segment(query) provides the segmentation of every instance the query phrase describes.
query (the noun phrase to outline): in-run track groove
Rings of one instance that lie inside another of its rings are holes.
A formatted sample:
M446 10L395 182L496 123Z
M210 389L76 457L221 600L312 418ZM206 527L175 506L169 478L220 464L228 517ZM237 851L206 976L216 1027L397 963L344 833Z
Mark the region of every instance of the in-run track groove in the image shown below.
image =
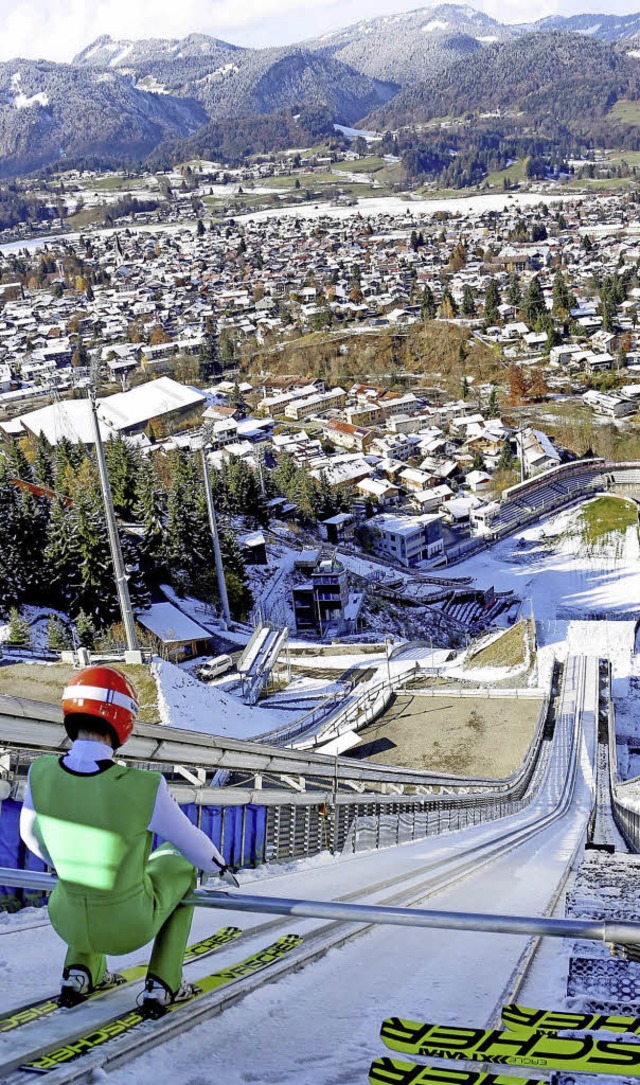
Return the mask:
M465 845L465 830L460 832L460 848L455 854L433 859L410 873L379 881L339 899L347 902L356 898L360 903L412 906L468 877L523 845L567 815L573 794L584 704L586 663L583 659L572 659L566 670L554 740L554 753L546 765L546 777L555 801L543 812L545 783L538 787L538 800L514 817L500 819L481 826L489 836L483 840ZM51 1085L87 1081L95 1067L115 1068L220 1012L262 985L282 977L322 957L329 949L339 947L371 930L372 924L332 922L317 925L305 936L303 945L261 976L248 977L193 1004L188 1014L174 1014L146 1029L141 1029L110 1042L104 1049L50 1074ZM26 1081L25 1075L16 1069L28 1057L36 1057L43 1047L62 1046L82 1029L80 1015L74 1013L74 1030L65 1035L52 1036L42 1045L21 1051L0 1066L0 1081L9 1085ZM245 932L245 938L296 930L296 924L284 919L256 925ZM105 1020L123 1008L106 996L104 1000ZM570 710L564 707L566 692L570 685L574 698ZM358 855L351 862L366 858Z

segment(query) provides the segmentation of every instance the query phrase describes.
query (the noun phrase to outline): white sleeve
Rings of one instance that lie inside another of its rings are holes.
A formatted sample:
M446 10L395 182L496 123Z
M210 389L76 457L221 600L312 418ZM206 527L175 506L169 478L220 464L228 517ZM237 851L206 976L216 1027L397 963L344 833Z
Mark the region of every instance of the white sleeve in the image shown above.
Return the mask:
M148 829L171 843L198 869L208 872L215 872L227 865L224 858L207 835L190 822L186 815L182 812L171 793L163 776L159 785L153 812Z
M29 850L49 866L53 867L52 861L45 848L38 829L36 812L33 805L29 781L27 786L20 815L20 835Z

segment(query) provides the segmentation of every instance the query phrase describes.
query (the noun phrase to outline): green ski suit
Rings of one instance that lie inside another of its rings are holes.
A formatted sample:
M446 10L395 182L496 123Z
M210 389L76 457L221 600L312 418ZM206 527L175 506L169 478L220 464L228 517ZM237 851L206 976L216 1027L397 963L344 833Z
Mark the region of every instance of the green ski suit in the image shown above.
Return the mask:
M151 854L152 833L147 830L162 777L160 773L140 770L108 761L100 761L98 771L87 774L74 773L53 756L40 757L31 767L29 779L38 835L55 868L59 881L49 900L49 915L54 929L68 945L65 966L80 965L88 970L94 985L99 983L106 969L106 954L127 954L155 938L147 973L163 981L171 991L176 991L181 981L183 959L194 910L177 904L196 883L197 870L174 846L166 844Z

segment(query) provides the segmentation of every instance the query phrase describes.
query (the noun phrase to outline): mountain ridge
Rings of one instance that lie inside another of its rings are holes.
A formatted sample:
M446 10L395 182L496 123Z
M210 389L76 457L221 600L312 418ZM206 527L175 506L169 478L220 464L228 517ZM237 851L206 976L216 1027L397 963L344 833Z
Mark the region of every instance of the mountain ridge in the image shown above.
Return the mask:
M597 97L581 87L580 80L593 80L606 103L622 96L640 97L625 62L640 55L640 14L555 16L529 24L504 24L468 5L440 4L362 21L306 42L263 49L246 48L200 32L180 38L118 39L104 33L80 51L69 65L45 61L12 60L0 65L0 176L93 154L138 159L161 145L190 138L200 127L245 118L273 117L309 109L328 110L335 122L351 126L378 124L386 128L452 114L510 108L500 88L520 104L523 90L500 63L495 63L496 50L513 48L513 63L525 63L528 85L526 108L535 122L546 121L545 109L571 115L577 100L586 107L584 130L594 116L601 121L603 111ZM546 69L546 54L556 52L562 61L556 71ZM544 73L545 85L535 88L536 65Z
M578 133L595 120L602 120L620 98L640 99L640 65L637 60L590 36L560 31L541 31L492 45L466 61L458 61L449 69L447 81L434 76L405 88L387 105L365 119L364 124L394 128L425 122L440 117L478 117L493 112L506 114L523 126L528 124L538 130L563 125Z

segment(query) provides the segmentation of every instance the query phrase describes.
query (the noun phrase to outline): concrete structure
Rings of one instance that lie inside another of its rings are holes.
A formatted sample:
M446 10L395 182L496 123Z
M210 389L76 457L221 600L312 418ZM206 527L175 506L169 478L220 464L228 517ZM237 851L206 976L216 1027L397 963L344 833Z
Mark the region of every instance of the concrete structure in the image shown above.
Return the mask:
M335 388L328 392L322 393L315 393L303 399L297 399L287 404L284 411L285 417L291 420L296 421L315 415L322 415L333 409L343 408L345 404L346 394L342 388Z
M294 587L292 591L292 600L297 632L318 631L323 635L331 625L336 625L336 631L340 629L350 600L348 586L347 572L338 561L327 559L319 562L307 583Z
M430 560L444 553L444 542L442 532L442 517L436 514L428 514L412 517L406 516L399 513L381 513L366 522L372 533L372 550L377 554L393 558L405 567L412 567L423 561Z

